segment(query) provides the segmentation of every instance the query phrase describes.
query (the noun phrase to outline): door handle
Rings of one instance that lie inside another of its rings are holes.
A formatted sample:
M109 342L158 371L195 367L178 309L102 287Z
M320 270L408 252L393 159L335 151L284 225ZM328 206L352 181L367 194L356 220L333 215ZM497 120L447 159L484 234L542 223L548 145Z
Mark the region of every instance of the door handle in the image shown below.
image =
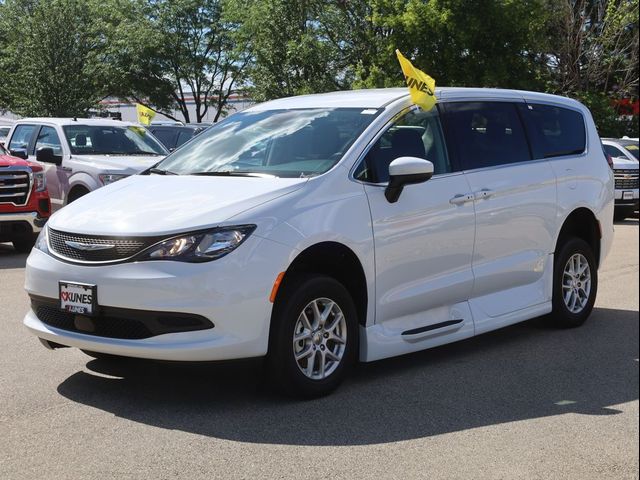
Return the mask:
M449 203L453 205L462 205L466 203L474 200L474 196L471 194L458 194L456 195L450 199Z
M474 194L474 197L476 200L487 199L494 195L493 191L489 189L482 189Z

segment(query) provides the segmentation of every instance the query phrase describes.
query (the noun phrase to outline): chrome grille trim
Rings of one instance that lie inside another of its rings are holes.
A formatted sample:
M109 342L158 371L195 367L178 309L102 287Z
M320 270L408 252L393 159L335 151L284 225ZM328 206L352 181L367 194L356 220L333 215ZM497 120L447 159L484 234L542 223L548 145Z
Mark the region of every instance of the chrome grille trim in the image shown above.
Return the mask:
M615 189L639 189L639 169L614 169L615 185Z
M62 232L49 228L48 233L48 244L50 252L55 256L69 262L87 264L104 264L122 262L130 259L149 247L164 239L166 237L129 237L97 236ZM68 244L93 245L100 246L96 249L89 249L85 250L74 248Z
M16 206L23 206L27 204L30 197L32 181L32 174L30 170L21 168L7 167L9 168L2 167L0 170L0 204L12 204Z

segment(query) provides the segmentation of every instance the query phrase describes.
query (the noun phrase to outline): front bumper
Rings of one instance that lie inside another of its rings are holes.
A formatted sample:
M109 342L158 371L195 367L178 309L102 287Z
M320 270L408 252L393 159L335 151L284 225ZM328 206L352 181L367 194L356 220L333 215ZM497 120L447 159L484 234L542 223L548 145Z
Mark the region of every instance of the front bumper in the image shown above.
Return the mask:
M267 352L271 311L270 292L278 273L285 270L291 250L283 245L253 236L249 238L234 252L218 260L199 264L165 261L133 262L114 265L86 266L63 262L34 248L27 261L25 288L30 295L52 299L58 299L58 281L96 284L99 306L126 309L183 313L206 317L215 327L204 330L163 334L141 339L109 338L54 327L41 321L32 310L27 313L23 324L37 337L62 345L116 355L174 361L214 361L264 356Z
M9 241L16 238L31 236L41 231L48 218L42 217L36 212L17 212L13 213L0 213L0 241Z
M640 202L640 198L639 189L631 189L633 190L625 189L615 189L615 207L633 207L638 208ZM626 198L624 198L624 193L626 193Z

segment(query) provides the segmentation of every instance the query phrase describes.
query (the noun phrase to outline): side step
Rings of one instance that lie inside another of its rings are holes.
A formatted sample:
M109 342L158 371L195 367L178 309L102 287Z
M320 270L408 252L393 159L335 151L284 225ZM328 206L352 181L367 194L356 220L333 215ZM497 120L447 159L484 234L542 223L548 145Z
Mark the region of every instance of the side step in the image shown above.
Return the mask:
M404 340L410 342L424 339L455 331L462 327L464 319L454 319L456 320L451 320L404 331L401 335Z

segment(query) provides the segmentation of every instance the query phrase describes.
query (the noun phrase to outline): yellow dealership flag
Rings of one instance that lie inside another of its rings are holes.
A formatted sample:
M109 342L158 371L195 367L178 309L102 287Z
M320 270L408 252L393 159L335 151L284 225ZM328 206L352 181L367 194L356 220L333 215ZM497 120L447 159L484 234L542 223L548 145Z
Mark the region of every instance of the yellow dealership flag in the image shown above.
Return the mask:
M153 110L140 104L136 104L136 107L138 122L144 125L149 125L156 114Z
M413 102L427 112L432 109L437 100L435 96L435 80L428 75L414 67L409 60L404 57L399 50L396 50L396 54L401 67Z

